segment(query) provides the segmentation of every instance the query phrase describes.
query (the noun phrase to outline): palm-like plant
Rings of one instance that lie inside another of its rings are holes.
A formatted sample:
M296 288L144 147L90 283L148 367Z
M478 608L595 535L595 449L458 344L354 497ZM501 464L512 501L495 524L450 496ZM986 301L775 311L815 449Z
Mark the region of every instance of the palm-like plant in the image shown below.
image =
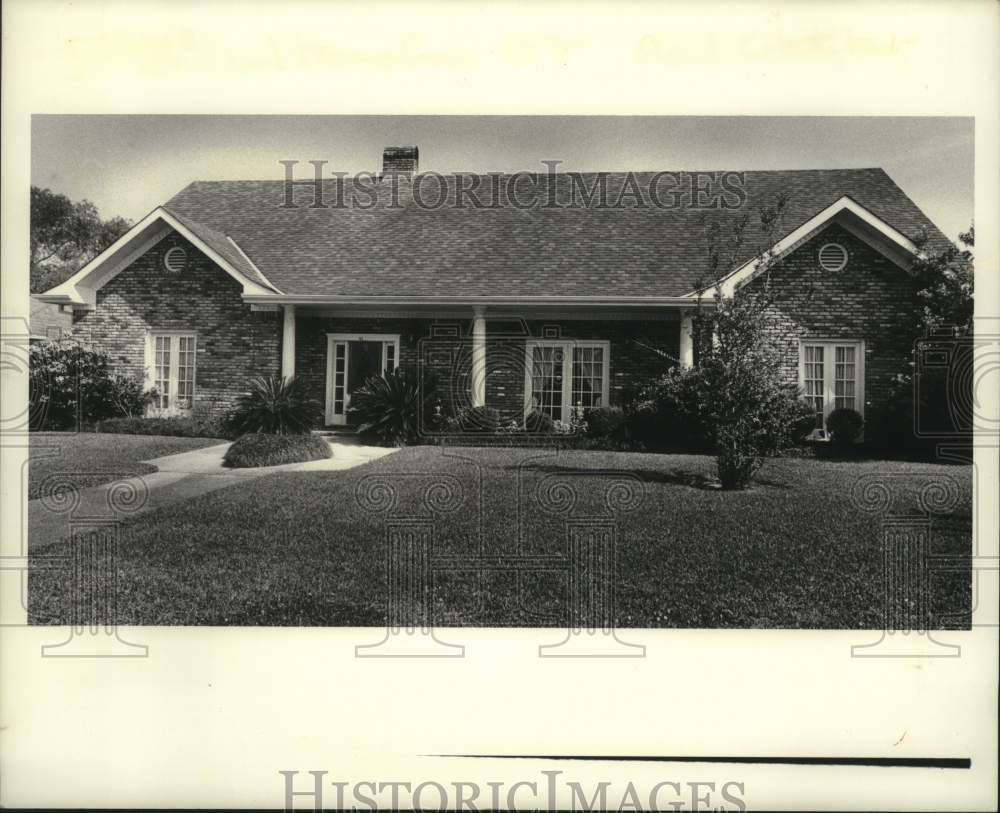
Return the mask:
M421 406L421 394L419 384L414 376L405 373L398 367L394 372L368 378L361 387L352 394L350 411L360 419L357 432L377 438L379 442L388 445L401 446L415 437L418 431Z
M255 378L250 381L249 390L239 398L232 419L232 424L239 434L256 433L283 435L299 435L308 433L317 423L320 416L320 405L317 401L306 396L299 381L294 378L281 378L273 376Z

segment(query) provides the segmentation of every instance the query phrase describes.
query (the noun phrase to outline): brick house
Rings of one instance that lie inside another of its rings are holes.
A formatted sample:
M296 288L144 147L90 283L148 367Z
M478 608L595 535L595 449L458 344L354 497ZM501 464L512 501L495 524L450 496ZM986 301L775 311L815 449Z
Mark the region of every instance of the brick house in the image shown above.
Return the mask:
M693 360L690 324L707 279L706 230L712 222L723 226L784 195L789 201L769 245L754 244L760 225L751 216L745 245L719 283L727 296L759 281L756 257L766 247L774 258L769 274L776 297L769 329L789 375L816 407L818 428L836 405L871 412L885 399L888 380L909 358L917 299L910 267L923 234L931 247L948 245L943 235L882 169L762 171L732 173L666 173L455 175L418 174L416 148L388 148L382 172L366 185L333 180L194 182L149 215L68 281L37 298L73 308L73 335L110 355L120 370L142 377L160 393L153 410L161 414L222 411L256 375L296 376L324 406L327 425L348 424L351 392L368 376L398 366L433 373L447 410L486 404L517 420L533 407L565 420L571 407L627 403L644 380L665 369L664 353L687 365ZM531 188L546 194L523 206Z

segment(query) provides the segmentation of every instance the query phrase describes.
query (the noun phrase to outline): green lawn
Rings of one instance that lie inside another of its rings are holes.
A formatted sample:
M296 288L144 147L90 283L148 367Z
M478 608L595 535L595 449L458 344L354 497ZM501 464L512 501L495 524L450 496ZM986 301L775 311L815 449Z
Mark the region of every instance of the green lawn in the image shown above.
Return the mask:
M154 472L155 468L141 461L227 442L219 439L84 433L44 432L30 435L29 499L37 499L42 482L51 475L67 475L80 488L103 484L120 478Z
M897 494L891 509L898 514L913 510L919 490L946 477L958 482L957 505L934 521L933 552L954 555L970 553L971 468L880 461L848 462L794 459L770 460L752 490L727 494L704 486L713 473L713 461L707 457L598 452L416 447L346 472L276 474L134 518L125 527L118 560L120 624L383 625L386 619L386 520L433 529L433 611L436 625L559 626L566 624L566 522L581 528L617 526L617 625L624 627L880 628L883 623L883 564L880 520L854 506L850 493L859 476L887 476ZM29 600L32 623L66 623L74 584L68 570L33 570L30 577ZM933 579L935 626L968 626L971 575L967 571ZM632 471L642 484L631 500L617 471ZM65 544L41 548L35 555L66 554Z

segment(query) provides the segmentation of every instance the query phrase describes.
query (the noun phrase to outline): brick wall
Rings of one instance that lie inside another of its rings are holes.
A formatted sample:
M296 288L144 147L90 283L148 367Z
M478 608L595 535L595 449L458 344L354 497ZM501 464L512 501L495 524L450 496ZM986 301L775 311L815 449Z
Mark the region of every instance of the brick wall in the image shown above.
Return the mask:
M204 414L227 406L245 389L247 380L254 376L280 373L281 313L253 313L240 297L242 287L182 236L172 232L98 291L96 309L75 315L73 329L74 338L109 354L116 371L143 378L145 374L146 335L152 330L189 331L197 333L195 411ZM187 266L176 277L163 269L162 255L173 246L182 246L187 253Z
M769 330L775 344L782 352L784 368L789 380L798 381L799 339L860 339L865 341L865 390L866 412L877 410L886 400L889 379L909 361L914 338L918 302L914 281L907 273L835 223L791 253L771 270L771 282L776 298ZM839 272L827 272L818 265L817 252L822 245L832 241L840 243L848 252L848 265Z

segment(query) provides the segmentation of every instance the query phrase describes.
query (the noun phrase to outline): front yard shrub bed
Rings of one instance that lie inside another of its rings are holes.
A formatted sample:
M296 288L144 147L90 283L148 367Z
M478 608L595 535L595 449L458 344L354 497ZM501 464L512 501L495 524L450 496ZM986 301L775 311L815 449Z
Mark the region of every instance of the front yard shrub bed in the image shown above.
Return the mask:
M207 419L174 417L133 417L129 418L113 418L97 422L92 428L96 432L112 434L147 435L199 438L235 439L238 435L223 419L205 418Z
M225 454L223 462L225 466L235 468L249 468L310 461L330 458L332 453L329 443L320 436L312 435L278 435L256 433L243 435L232 444Z

